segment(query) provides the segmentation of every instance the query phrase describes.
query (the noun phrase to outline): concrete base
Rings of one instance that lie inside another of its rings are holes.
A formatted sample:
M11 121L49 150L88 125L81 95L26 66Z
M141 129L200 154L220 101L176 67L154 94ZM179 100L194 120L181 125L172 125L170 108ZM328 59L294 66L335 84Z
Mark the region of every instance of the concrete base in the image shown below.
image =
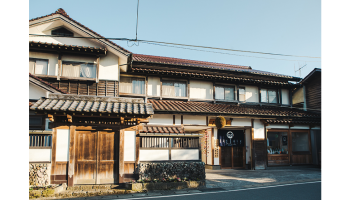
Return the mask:
M216 170L220 170L221 168L221 166L219 165L205 165L205 169Z

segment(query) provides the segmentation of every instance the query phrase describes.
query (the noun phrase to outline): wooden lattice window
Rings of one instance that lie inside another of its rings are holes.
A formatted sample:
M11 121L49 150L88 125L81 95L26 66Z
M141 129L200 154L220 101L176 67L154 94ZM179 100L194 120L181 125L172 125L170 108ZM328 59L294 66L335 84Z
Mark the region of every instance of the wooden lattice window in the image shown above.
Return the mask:
M51 148L52 144L52 135L48 134L30 134L29 137L29 148Z
M195 149L199 148L199 138L186 137L182 137L180 138L173 138L172 147L172 148L176 148L193 149L191 148Z
M64 28L61 28L53 30L51 32L52 35L56 35L65 36L73 37L73 32L70 31Z

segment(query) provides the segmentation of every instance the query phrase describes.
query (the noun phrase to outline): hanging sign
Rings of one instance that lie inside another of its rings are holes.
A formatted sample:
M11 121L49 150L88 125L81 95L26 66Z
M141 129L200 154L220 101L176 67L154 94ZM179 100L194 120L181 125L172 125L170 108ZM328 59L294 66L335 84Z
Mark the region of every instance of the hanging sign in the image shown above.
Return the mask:
M244 147L245 145L244 135L244 131L242 130L220 130L218 131L219 141L219 146L223 147L227 146L240 147Z
M282 136L282 145L284 146L288 145L287 136Z

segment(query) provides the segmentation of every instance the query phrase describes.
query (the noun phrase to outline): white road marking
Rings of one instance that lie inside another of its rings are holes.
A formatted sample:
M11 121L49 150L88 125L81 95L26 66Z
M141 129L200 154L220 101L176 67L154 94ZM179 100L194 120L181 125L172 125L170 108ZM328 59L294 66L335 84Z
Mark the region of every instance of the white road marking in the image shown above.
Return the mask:
M296 183L279 185L267 186L256 187L250 188L241 189L229 190L224 190L209 192L193 193L185 194L181 194L162 196L153 196L138 198L126 198L129 199L152 199L159 198L174 197L189 196L194 195L211 194L229 192L244 191L248 190L263 189L268 188L279 187L295 185L306 184L319 183L322 181L315 181L313 182L308 182ZM109 199L112 200L122 200L120 199Z

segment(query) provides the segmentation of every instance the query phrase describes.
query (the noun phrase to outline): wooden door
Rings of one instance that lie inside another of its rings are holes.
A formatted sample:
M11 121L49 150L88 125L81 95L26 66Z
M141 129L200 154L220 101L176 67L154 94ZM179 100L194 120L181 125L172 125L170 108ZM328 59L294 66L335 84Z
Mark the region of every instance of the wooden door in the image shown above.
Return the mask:
M245 147L233 147L233 166L231 167L236 168L242 168L243 166L244 161L243 160L243 148Z
M76 141L76 157L75 174L76 184L95 184L96 182L96 178L97 156L97 132L85 131L76 131L77 140Z
M118 179L118 172L117 167L119 166L118 161L118 152L120 151L114 151L119 148L118 147L117 143L118 139L116 138L116 134L113 132L105 132L99 131L98 134L98 149L97 156L98 154L97 179L97 184L117 183Z
M232 147L221 147L221 168L232 168L232 163L233 159L232 152Z

